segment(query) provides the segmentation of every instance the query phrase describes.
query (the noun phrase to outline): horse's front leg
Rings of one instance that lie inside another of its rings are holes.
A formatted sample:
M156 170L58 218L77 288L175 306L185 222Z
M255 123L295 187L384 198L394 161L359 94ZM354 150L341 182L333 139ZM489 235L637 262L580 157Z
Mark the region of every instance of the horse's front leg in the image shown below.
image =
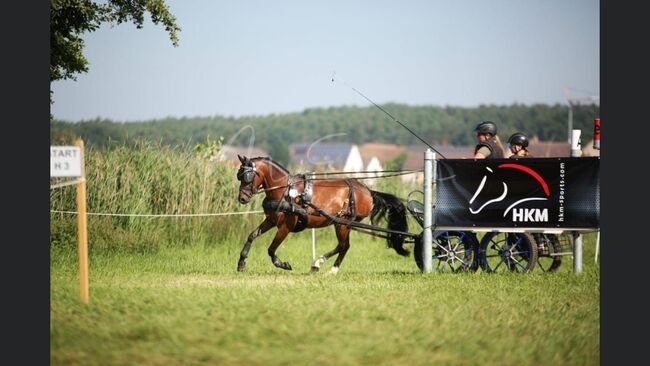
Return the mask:
M276 250L289 233L288 227L284 223L278 227L278 231L275 236L271 244L268 249L268 253L271 258L272 263L277 267L287 270L292 270L291 265L287 262L282 262L275 254Z
M274 226L271 221L267 217L259 226L250 233L247 240L244 245L240 254L240 258L239 258L237 270L241 272L245 270L246 266L246 260L253 241L256 237L264 233Z

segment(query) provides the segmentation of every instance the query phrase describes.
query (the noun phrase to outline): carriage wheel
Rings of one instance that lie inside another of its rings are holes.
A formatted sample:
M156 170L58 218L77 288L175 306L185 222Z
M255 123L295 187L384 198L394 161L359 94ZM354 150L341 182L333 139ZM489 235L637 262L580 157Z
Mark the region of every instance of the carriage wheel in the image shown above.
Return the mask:
M536 267L537 267L544 272L554 272L559 268L562 262L562 257L560 253L562 253L562 247L558 236L553 234L532 234L537 243L538 255Z
M443 272L453 272L476 271L478 267L478 261L477 257L478 251L478 243L475 237L471 232L455 231L437 231L433 233L432 242L432 266L433 270ZM415 241L414 254L414 258L419 269L423 271L422 244L422 235Z
M491 232L486 234L481 241L479 251L480 264L482 268L488 272L528 272L533 270L537 261L537 246L535 241L531 235L526 233L521 233Z

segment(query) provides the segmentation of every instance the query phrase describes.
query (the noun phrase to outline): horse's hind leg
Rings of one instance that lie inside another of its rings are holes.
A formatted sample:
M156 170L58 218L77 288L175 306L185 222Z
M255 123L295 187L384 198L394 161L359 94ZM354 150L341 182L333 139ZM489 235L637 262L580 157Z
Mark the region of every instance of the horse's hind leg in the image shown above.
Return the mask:
M272 262L276 267L281 268L287 270L292 270L291 265L287 262L282 262L275 254L276 250L289 233L289 230L286 225L282 225L278 227L278 231L275 236L269 248L268 249L268 253L271 258Z
M250 233L247 240L244 245L240 254L240 258L239 258L237 270L241 272L245 270L246 266L246 260L253 241L256 237L264 233L274 226L267 218L255 229Z
M343 225L337 225L336 230L337 238L339 242L339 249L340 247L339 253L330 271L331 274L335 274L337 273L344 258L350 246L349 241L350 227Z

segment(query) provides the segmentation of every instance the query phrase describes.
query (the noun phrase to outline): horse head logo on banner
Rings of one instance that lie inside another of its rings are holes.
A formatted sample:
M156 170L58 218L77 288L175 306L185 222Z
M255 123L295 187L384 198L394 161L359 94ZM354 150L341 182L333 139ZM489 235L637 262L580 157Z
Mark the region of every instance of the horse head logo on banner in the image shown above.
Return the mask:
M469 212L473 215L479 215L485 210L490 210L493 216L497 210L503 219L512 213L512 222L543 222L548 221L548 206L530 203L534 201L548 201L551 194L548 183L540 174L533 169L524 165L516 163L501 163L494 169L486 165L484 174L478 186L469 200Z

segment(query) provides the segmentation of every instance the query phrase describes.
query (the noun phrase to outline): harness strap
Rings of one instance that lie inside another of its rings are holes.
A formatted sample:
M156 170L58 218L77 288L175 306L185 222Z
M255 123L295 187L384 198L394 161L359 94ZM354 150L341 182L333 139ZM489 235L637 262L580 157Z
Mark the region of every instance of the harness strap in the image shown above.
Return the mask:
M354 191L353 184L352 180L348 178L348 179L345 180L348 185L349 189L349 203L351 215L351 219L355 219L357 215L355 200L355 196Z
M395 230L387 229L358 222L344 219L331 215L325 212L316 206L311 203L307 203L308 206L313 208L318 215L326 217L330 223L332 222L357 228L366 229L373 231L378 231L388 233L394 233L402 235L409 237L415 237L419 236L413 233Z
M307 207L307 203L311 201L313 193L313 180L303 175L304 187L304 189L301 198L302 198L302 202L301 203L303 207Z
M262 203L263 208L266 213L277 212L281 212L287 214L294 215L298 217L298 221L292 231L295 232L299 232L305 229L308 223L308 215L307 210L293 203L283 199L281 200L270 200L265 198Z

